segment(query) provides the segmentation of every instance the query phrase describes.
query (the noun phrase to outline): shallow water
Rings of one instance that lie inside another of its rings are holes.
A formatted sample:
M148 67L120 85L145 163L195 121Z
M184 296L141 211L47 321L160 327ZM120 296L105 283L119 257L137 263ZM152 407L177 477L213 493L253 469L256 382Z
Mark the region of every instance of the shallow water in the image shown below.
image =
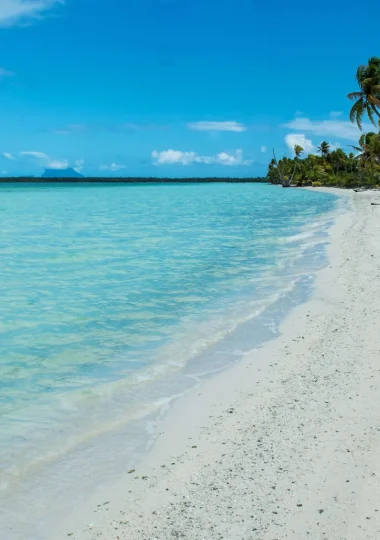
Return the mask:
M113 474L105 456L113 447L114 437L128 433L128 443L118 457L122 460L145 447L139 420L155 413L161 406L189 388L200 375L222 369L247 350L276 334L279 319L292 303L302 301L309 292L313 273L325 264L325 244L337 199L334 195L255 184L153 185L34 185L1 186L0 269L0 291L2 302L0 321L0 449L2 460L0 491L7 500L31 505L31 499L49 495L48 479L51 469L67 478L80 462L101 463L104 474ZM41 521L36 528L35 538L43 538ZM64 498L64 485L59 495Z

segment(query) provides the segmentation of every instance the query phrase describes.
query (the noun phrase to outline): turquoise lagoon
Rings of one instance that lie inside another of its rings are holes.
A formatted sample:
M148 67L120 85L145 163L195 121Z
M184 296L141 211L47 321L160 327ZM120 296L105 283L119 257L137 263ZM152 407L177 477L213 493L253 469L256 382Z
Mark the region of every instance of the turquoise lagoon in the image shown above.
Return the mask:
M83 472L83 488L91 489L95 477L91 465L109 479L115 472L115 464L127 466L143 452L154 430L158 415L177 396L186 391L201 378L228 366L245 352L277 334L279 322L287 310L309 294L315 272L326 264L325 249L338 198L334 195L255 184L172 184L98 185L4 185L0 187L1 310L0 317L0 446L1 460L0 495L8 502L2 506L6 513L14 503L31 508L27 529L35 518L34 538L44 538L42 508L52 495L62 505L72 477L77 482L79 469ZM15 530L22 531L23 523L18 523L5 538L17 538ZM54 469L55 483L50 481Z

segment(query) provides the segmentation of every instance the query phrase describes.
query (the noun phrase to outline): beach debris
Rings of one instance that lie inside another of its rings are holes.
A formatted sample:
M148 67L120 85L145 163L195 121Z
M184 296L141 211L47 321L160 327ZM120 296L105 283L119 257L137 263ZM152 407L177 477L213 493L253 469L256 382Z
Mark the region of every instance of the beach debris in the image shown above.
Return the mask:
M129 470L128 473L129 474L131 474L135 472L136 470L133 468Z
M195 449L198 447L195 445L194 445L190 448Z
M174 530L174 528L171 532L171 534L172 536L177 538L184 537L185 535L182 531Z

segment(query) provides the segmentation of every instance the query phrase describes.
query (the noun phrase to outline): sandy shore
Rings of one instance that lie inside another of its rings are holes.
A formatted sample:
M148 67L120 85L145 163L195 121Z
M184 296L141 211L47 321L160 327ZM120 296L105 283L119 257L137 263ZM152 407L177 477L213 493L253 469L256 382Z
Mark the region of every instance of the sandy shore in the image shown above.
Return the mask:
M380 201L378 193L352 193L353 211L338 218L331 232L330 266L318 274L315 292L311 300L293 311L283 324L281 337L263 347L246 355L238 365L206 381L176 403L164 421L161 434L144 462L132 472L123 471L117 486L91 494L86 506L57 524L54 538L137 540L181 538L196 540L280 540L289 539L360 540L380 538L380 206L371 206L370 201Z

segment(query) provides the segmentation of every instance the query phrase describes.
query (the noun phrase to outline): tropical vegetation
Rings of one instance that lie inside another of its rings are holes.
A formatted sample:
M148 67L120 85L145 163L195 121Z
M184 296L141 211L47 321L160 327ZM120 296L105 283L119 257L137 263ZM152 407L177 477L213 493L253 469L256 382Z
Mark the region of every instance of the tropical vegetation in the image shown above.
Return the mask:
M373 57L368 60L368 64L359 66L356 73L356 79L360 90L348 94L347 98L353 102L350 112L350 121L357 124L358 128L362 131L364 115L368 117L378 131L362 133L357 144L351 146L350 150L346 152L339 148L334 148L326 141L322 141L317 149L319 155L315 154L310 154L302 158L305 150L299 145L294 145L294 158L283 157L278 162L274 153L268 168L267 179L273 184L282 184L285 188L291 185L298 186L308 185L317 186L360 187L380 187L380 57Z

